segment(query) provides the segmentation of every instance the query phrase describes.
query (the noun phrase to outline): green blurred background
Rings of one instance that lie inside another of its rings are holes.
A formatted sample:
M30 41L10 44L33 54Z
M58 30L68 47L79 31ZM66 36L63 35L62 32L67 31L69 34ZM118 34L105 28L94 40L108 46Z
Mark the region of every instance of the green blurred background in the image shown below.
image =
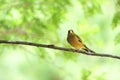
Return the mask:
M80 36L88 47L94 51L104 53L116 55L120 55L120 43L119 45L120 39L120 0L0 0L0 39L4 40L21 41L26 41L44 44L54 44L54 45L68 48L72 47L67 43L66 39L68 30L71 29ZM109 58L105 58L88 56L80 54L74 54L71 52L67 52L58 50L43 48L34 47L30 46L16 45L0 44L0 80L120 80L120 60Z

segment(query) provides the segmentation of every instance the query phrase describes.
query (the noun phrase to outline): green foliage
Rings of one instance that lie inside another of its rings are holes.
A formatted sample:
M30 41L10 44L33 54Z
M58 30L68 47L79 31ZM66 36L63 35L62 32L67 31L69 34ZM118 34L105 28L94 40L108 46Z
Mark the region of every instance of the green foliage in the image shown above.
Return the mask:
M85 15L88 17L93 16L97 13L102 13L101 6L101 2L103 1L98 0L94 1L94 0L89 1L81 0L80 2L84 10Z
M120 11L119 11L117 12L116 12L114 17L113 20L113 28L117 27L117 26L120 22Z
M48 44L53 44L57 46L68 47L72 47L66 42L67 32L69 29L73 29L75 33L79 35L83 40L88 47L97 52L102 52L110 54L119 54L120 50L119 51L120 41L120 9L119 0L16 0L18 1L10 0L0 0L0 39L17 41L15 40L25 41L29 41L37 43ZM84 56L81 54L74 54L71 52L66 52L60 51L44 48L39 48L27 46L17 45L12 45L0 44L0 80L57 80L111 80L115 79L116 80L120 80L120 76L115 74L120 74L119 67L119 61L115 60L110 60L107 58L100 58L96 57Z
M83 71L81 71L82 75L82 79L80 80L89 80L89 76L91 75L91 71L83 69Z

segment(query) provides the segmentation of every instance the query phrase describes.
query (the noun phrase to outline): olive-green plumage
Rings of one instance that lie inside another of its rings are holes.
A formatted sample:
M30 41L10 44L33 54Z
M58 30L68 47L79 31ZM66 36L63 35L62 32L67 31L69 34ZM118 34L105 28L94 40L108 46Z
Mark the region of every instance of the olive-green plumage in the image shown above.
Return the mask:
M69 44L70 42L70 45L74 47L74 48L78 50L81 49L82 49L88 52L95 52L91 50L82 42L82 41L79 36L76 35L73 31L74 30L68 30L67 40Z

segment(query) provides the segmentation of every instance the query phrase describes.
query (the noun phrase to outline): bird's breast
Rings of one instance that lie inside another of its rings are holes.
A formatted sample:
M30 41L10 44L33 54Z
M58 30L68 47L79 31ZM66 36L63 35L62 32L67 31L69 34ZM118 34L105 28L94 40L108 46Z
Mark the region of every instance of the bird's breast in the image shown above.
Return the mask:
M72 37L68 37L68 39L67 39L70 44L75 48L78 49L82 48L83 44L81 43L77 37L71 36Z

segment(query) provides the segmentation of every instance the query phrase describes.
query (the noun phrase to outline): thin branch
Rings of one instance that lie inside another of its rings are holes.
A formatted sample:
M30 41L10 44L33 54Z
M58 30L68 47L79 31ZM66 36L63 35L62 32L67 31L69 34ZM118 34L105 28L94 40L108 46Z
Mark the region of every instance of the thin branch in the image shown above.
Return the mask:
M4 40L0 40L0 44L14 44L27 45L31 46L40 47L48 48L60 50L72 52L81 53L87 55L93 56L106 57L118 59L120 59L120 56L118 56L109 54L95 53L97 54L87 52L85 51L78 50L70 48L66 48L60 47L53 45L49 45L36 43L29 42L21 41L10 41Z

